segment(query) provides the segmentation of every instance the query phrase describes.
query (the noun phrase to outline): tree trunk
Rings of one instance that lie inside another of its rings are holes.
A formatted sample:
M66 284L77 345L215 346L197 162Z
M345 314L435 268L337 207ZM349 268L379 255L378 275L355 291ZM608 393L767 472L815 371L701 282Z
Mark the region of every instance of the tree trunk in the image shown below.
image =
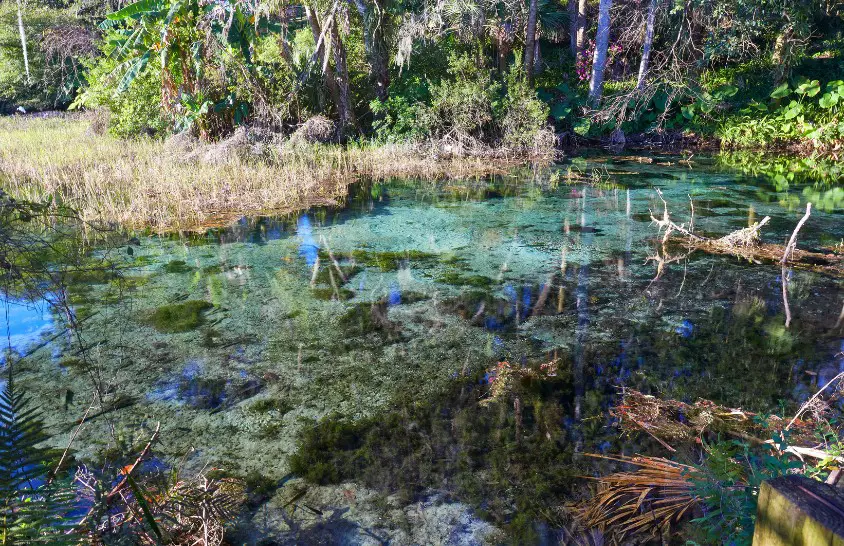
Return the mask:
M387 100L390 80L389 71L389 54L386 34L387 14L381 0L373 0L374 9L366 4L365 0L352 0L362 20L364 29L363 33L365 50L370 67L370 77L375 87L376 97L383 102Z
M576 17L576 56L582 53L586 44L586 30L587 8L587 0L578 0L578 5Z
M657 0L650 0L646 23L645 33L642 56L640 64L637 85L637 89L642 89L647 75L650 56L654 32L654 26L657 4Z
M309 7L306 3L304 6L307 19L308 19L315 42L320 45L317 49L316 57L322 60L324 68L324 83L334 104L338 107L338 112L341 99L333 69L328 61L327 55L328 55L324 42L319 44L319 39L322 34L321 26L314 10Z
M536 39L534 43L534 52L533 71L533 75L541 74L542 70L542 58L540 44L540 40Z
M513 46L513 29L511 23L501 23L493 36L497 46L497 59L499 72L502 76L509 71L510 61L510 56Z
M572 56L576 58L578 53L577 42L578 18L578 0L568 0L569 35L570 41L570 49Z
M590 85L589 98L594 107L599 103L602 95L610 33L610 9L612 4L612 0L600 0L599 9L598 25Z
M524 72L529 83L533 85L533 80L535 53L536 30L537 18L538 0L531 0L529 9L525 41L524 60Z
M28 55L26 36L23 20L22 11L22 0L17 0L17 17L18 27L22 48L24 65L27 83L31 83L31 78Z
M337 105L340 122L340 138L344 139L348 131L357 132L358 125L352 104L345 48L339 33L336 22L333 22L328 30L330 35L333 58L334 58L335 68L334 74L339 98Z

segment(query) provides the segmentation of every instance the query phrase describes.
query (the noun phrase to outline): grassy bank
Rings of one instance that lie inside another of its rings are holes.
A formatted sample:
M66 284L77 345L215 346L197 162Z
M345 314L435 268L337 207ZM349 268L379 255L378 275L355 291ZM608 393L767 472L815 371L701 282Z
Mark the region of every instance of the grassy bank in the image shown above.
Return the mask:
M224 222L242 214L289 211L313 205L331 203L343 197L349 184L360 177L383 178L398 176L435 178L477 176L501 171L517 161L508 159L492 160L483 157L442 158L411 145L357 146L260 144L261 154L241 153L244 148L226 144L208 145L146 139L124 140L93 133L90 120L80 117L60 117L48 119L9 117L0 119L0 187L19 200L40 201L52 197L75 209L85 220L112 222L131 227L149 227L156 230L183 229Z

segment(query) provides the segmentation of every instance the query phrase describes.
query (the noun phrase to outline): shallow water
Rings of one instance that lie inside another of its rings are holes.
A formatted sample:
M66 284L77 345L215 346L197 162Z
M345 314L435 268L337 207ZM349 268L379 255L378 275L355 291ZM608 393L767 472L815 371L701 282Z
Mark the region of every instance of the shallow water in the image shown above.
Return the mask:
M79 460L99 460L114 437L139 438L159 421L162 427L162 455L177 457L194 448L189 460L288 483L291 457L318 420L367 424L350 450L359 448L366 433L398 444L422 434L427 447L394 454L378 446L352 469L308 476L327 485L312 487L309 502L322 510L291 536L291 525L271 516L283 506L284 489L259 512L264 536L287 536L289 540L364 543L381 536L399 543L440 540L471 543L502 529L509 534L529 528L532 540L554 535L554 517L544 516L535 503L560 503L576 493L577 453L655 451L646 439L620 438L608 410L623 385L691 402L699 397L755 411L789 410L844 368L841 280L801 270L786 270L792 325L785 329L780 267L697 253L666 266L661 278L656 278L657 229L649 217L662 215L659 187L675 222L688 222L691 199L696 232L720 236L771 215L763 237L768 242L784 242L801 215L806 187L783 188L760 176L736 174L705 159L682 165L676 158L657 158L653 163L598 157L536 172L527 170L491 180L452 182L408 181L356 185L343 208L314 210L284 218L245 218L231 228L183 237L147 237L98 252L121 265L120 278L78 278L68 288L86 343L84 363L76 337L58 336L19 365L20 381L42 401L59 446L91 401L92 381L98 382L114 409L91 421L75 444ZM519 368L554 363L539 385L531 384L506 403L486 404L499 361ZM10 306L12 347L20 352L61 331L63 320ZM828 247L844 239L844 210L834 202L815 212L799 236L800 248ZM436 513L431 527L409 513ZM570 172L580 172L592 180L571 179ZM363 501L383 494L390 502ZM394 477L413 474L412 485Z

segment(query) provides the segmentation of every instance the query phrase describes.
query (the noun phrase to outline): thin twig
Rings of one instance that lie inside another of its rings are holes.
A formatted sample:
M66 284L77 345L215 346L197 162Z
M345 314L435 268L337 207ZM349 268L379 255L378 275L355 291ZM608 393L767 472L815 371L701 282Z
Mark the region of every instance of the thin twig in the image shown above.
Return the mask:
M785 428L787 431L807 408L819 397L821 393L838 380L844 377L844 372L841 372L828 382L808 400L803 404L795 415L789 423Z
M152 446L158 438L160 431L160 422L158 422L155 430L152 436L134 463L125 470L122 478L103 499L102 503L108 506L114 497L118 495L126 484L131 474L147 456ZM87 521L93 514L97 507L96 503L80 522L77 528L82 528Z
M781 272L781 276L782 292L783 301L786 318L785 327L789 328L792 318L791 312L788 299L787 290L787 267L783 264Z

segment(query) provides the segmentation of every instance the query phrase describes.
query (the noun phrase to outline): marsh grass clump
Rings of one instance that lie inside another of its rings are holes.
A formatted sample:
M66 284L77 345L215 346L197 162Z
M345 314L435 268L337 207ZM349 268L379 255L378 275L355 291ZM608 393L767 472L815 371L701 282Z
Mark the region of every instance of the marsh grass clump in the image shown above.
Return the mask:
M477 157L441 159L411 144L374 145L364 143L304 145L293 150L271 150L258 156L235 154L216 164L189 158L181 149L147 137L125 140L89 132L90 121L80 116L66 116L51 119L1 118L0 124L0 187L18 200L40 202L51 196L78 211L84 220L113 222L129 227L148 227L157 232L227 224L243 215L295 210L314 205L334 204L346 195L349 184L364 177L380 180L401 176L432 178L455 178L503 172L511 165L508 161ZM193 244L208 244L207 238L197 236ZM215 144L196 143L201 147L211 147Z
M144 319L145 323L153 327L158 331L162 333L180 333L193 330L205 323L203 313L214 306L206 301L198 300L190 300L185 302L177 304L165 305L155 310Z

